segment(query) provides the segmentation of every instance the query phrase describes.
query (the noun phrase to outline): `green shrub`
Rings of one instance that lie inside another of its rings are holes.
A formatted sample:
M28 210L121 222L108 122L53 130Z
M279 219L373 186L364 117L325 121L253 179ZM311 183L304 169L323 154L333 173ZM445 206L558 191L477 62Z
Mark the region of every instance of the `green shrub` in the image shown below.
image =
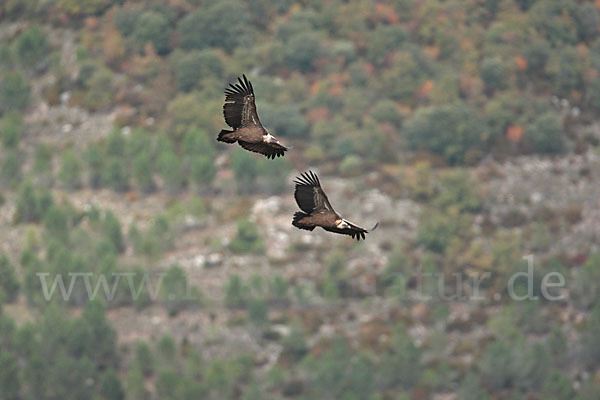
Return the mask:
M290 334L285 337L282 341L282 355L293 358L291 360L300 360L308 351L307 339L305 330L301 320L297 319L294 319L291 324L290 330Z
M109 135L107 139L106 146L106 153L111 156L124 156L127 149L128 142L126 138L123 134L120 129L113 129Z
M235 238L231 242L229 248L235 253L261 253L264 249L264 242L260 236L256 227L255 224L247 220L239 220L237 226L237 233Z
M597 7L591 3L579 3L575 14L578 21L577 28L579 39L582 41L591 41L597 37L600 26L600 16Z
M71 190L77 189L81 187L81 164L78 158L75 153L72 149L68 149L62 154L58 177L61 184L64 187Z
M478 195L474 191L474 184L471 180L467 172L463 170L451 170L441 173L437 183L438 191L431 203L440 210L446 211L452 209L458 210L460 213L469 212L474 213L480 211L482 207L482 201Z
M559 371L553 371L548 377L544 383L541 393L544 398L560 400L567 400L576 398L576 393L573 387L573 383L570 378Z
M109 0L58 0L57 5L60 11L70 14L78 16L93 15L99 14L109 7L113 3Z
M2 117L1 124L1 131L2 141L3 145L7 148L14 148L18 146L20 138L23 128L23 119L20 113L12 111L7 113Z
M147 193L153 192L156 186L153 177L153 164L150 155L146 152L139 152L133 160L133 179L136 184L141 191Z
M421 86L431 75L431 69L422 56L415 48L410 51L406 50L398 51L395 54L393 65L382 72L381 77L381 90L386 92L391 99L401 102L410 104L415 101L415 95Z
M10 186L16 185L20 179L21 175L21 163L20 156L17 150L12 150L5 153L3 158L1 167L0 172L0 177L3 183Z
M151 156L152 156L157 145L156 140L156 136L152 133L140 127L133 129L129 135L125 137L122 132L115 130L115 132L119 132L122 138L117 141L122 142L125 148L123 152L127 158L133 159L142 153L146 153Z
M44 217L43 222L44 227L48 233L50 237L58 239L66 243L69 233L69 219L67 214L64 209L56 205L49 206L49 208Z
M316 33L308 31L304 31L292 37L286 46L284 56L286 61L289 66L305 73L313 70L315 61L322 51L319 37Z
M596 367L600 364L600 344L597 339L597 329L600 329L600 305L596 305L587 319L584 330L583 330L580 341L582 358L588 365Z
M154 258L159 256L165 251L171 248L172 244L172 232L166 217L162 215L158 215L154 220L149 229L145 233L140 233L135 225L132 225L129 232L129 236L133 243L136 252L143 255Z
M204 130L195 128L188 131L183 138L182 147L183 152L186 156L191 158L204 155L213 157L215 152L214 143L214 139L207 134Z
M498 341L488 345L480 361L479 367L483 376L484 380L491 389L496 390L512 387L518 377L519 371L515 369L512 357L513 351L513 347L504 342Z
M388 123L393 125L396 127L401 127L403 120L403 118L399 110L396 103L388 99L384 99L377 102L370 111L370 115L376 122L381 123Z
M125 393L118 376L114 369L111 368L103 374L100 383L100 393L103 399L108 400L125 400Z
M158 170L161 176L166 189L170 192L174 193L182 189L185 183L185 177L182 169L180 157L171 149L166 148L162 150L157 159Z
M554 366L563 365L567 358L567 337L565 333L562 328L558 325L554 325L551 330L546 339L545 346L550 357L551 357L551 361Z
M323 27L322 19L318 12L313 9L306 8L294 13L291 16L288 20L281 21L276 27L276 37L284 42L289 41L293 36L304 32L308 32L318 30Z
M527 71L531 73L534 76L544 76L546 65L550 57L551 52L551 48L547 41L543 39L536 39L527 44L524 49L525 58L527 62Z
M256 183L256 179L258 175L259 165L255 155L245 150L236 147L231 154L231 164L237 184L238 193L250 193L255 189Z
M35 149L33 166L33 170L36 175L41 176L52 177L52 160L53 154L50 148L46 145L42 143L37 143Z
M258 327L263 327L267 323L268 319L268 306L265 300L261 299L253 298L248 303L247 308L248 316L250 323Z
M216 173L216 169L212 158L208 156L198 156L191 160L190 172L192 180L199 188L203 188L210 187L215 177Z
M182 47L188 49L204 49L210 47L218 47L230 52L236 47L248 39L251 34L250 25L248 19L249 12L245 3L241 3L231 0L223 1L209 1L205 2L194 11L185 16L179 23L179 30ZM236 14L236 24L231 24L231 16Z
M83 105L93 111L103 110L110 107L114 102L115 93L114 80L114 75L108 68L98 68L93 73L89 79L85 81L86 88L87 90L83 98Z
M175 73L179 89L187 92L198 86L198 82L202 79L220 79L223 75L224 66L221 60L215 51L209 49L199 50L194 50L181 56L175 60Z
M4 74L0 77L0 109L5 110L20 110L24 109L29 105L30 99L30 84L25 79L22 74L16 71L12 71Z
M192 303L198 303L201 299L197 290L194 292L188 289L188 281L184 271L178 265L172 265L163 278L161 289L161 300L170 315L173 316L180 312Z
M538 116L526 128L524 138L527 146L531 151L541 153L560 153L564 151L565 147L562 123L558 115L549 112Z
M427 150L441 156L450 164L464 164L467 160L467 152L472 151L482 152L484 148L482 137L484 129L483 124L476 112L468 106L461 103L450 105L432 106L418 109L414 115L408 122L404 132L407 143L412 150Z
M126 246L123 236L120 221L114 213L110 211L106 211L103 222L103 229L107 238L112 244L117 252L122 252L125 250Z
M102 151L99 146L95 145L90 145L85 152L83 156L84 160L87 165L88 184L93 188L99 188L103 185L104 181L104 173L105 157Z
M1 44L0 45L0 66L1 66L8 70L8 69L12 69L14 66L14 58L15 58L11 47L10 47L8 43L3 43Z
M17 38L15 44L15 48L16 54L21 64L27 68L33 67L47 56L49 48L46 36L36 25L23 31Z
M387 25L379 24L371 33L370 31L367 47L366 59L377 66L382 66L387 60L388 55L400 47L406 39L406 33L402 27L398 25Z
M566 45L575 43L577 39L577 34L575 25L573 19L576 8L576 3L565 3L559 0L552 0L548 1L537 1L527 12L529 22L533 28L554 46Z
M418 381L422 373L421 356L421 352L414 344L407 333L405 327L400 323L395 329L390 343L391 347L389 351L385 353L382 359L380 369L383 373L380 379L383 386L389 388L401 386L406 389L413 387Z
M490 398L486 392L483 388L480 383L480 379L475 375L469 374L462 381L459 388L458 395L461 400L489 400Z
M494 90L500 90L505 88L507 84L507 72L503 62L499 59L489 57L491 58L485 58L481 63L479 68L480 76L485 85L487 89Z
M337 133L339 132L341 124L341 129L345 131L355 127L351 125L342 119L338 120L328 121L324 120L320 120L314 123L311 128L311 138L316 141L317 141L323 146L331 146L338 137Z
M584 382L581 388L579 389L577 398L583 400L592 400L596 399L597 395L600 391L600 385L594 380L591 379Z
M262 158L258 163L258 170L260 171L258 181L262 191L268 194L278 194L283 192L289 185L288 178L291 168L289 163L286 157L280 157L273 160Z
M2 296L2 300L0 303L3 301L8 302L12 302L16 300L19 292L20 285L16 275L15 270L9 258L4 253L0 252L0 296Z
M168 20L160 13L153 11L144 11L136 20L136 24L132 34L132 38L138 49L142 50L147 43L151 43L158 54L164 54L168 52L170 48L170 28Z
M20 254L20 263L23 273L23 292L27 299L29 305L39 305L44 303L42 289L40 279L36 274L42 270L42 266L40 261L33 250L27 248Z
M358 173L361 171L363 165L362 160L360 157L354 154L350 154L345 156L339 166L340 173L346 175L350 175Z
M117 192L126 192L129 188L129 171L126 165L126 160L120 157L110 157L108 160L102 170L102 176L101 180L103 184L111 188Z
M143 375L147 377L152 375L154 371L154 358L151 349L146 342L141 341L137 343L135 351L136 355L136 363Z
M287 294L289 286L288 282L287 282L283 276L277 274L268 282L268 286L269 292L268 297L270 301L278 302L282 302L287 300Z
M432 88L430 97L433 104L452 104L459 100L460 96L460 78L453 72L449 71L440 76L435 82L433 88Z
M122 35L127 36L131 35L134 31L136 27L140 16L143 12L143 10L139 8L127 7L119 8L115 14L114 20L117 28Z
M225 286L225 304L230 307L242 307L246 304L249 299L249 291L247 287L242 280L239 275L231 275Z
M338 337L325 352L318 357L311 357L303 363L309 382L307 386L309 393L308 398L331 399L368 399L374 391L376 375L373 363L366 357L348 346L343 338ZM389 370L389 373L402 374L398 371Z
M386 287L407 282L412 272L410 265L410 261L406 254L406 251L403 245L397 243L394 247L388 258L387 265L382 277L382 282L385 288ZM398 288L402 290L403 288Z
M51 195L47 190L41 189L37 192L30 180L26 180L21 187L17 200L17 209L15 217L15 222L20 223L39 222L53 202Z
M560 49L557 54L558 62L557 68L553 72L552 81L554 92L561 97L570 98L574 91L583 91L584 89L583 79L585 71L584 61L575 48L571 46L567 46Z
M590 84L586 89L586 98L585 98L587 106L594 112L600 112L600 80L593 80Z
M14 355L7 351L3 351L0 355L0 389L2 389L4 399L11 400L18 400L22 397L20 395L21 389L21 380L20 378L18 361L14 356Z
M205 126L212 126L212 122L214 117L212 113L218 110L212 103L207 104L206 102L201 100L200 96L196 93L190 93L188 94L180 94L171 101L169 103L167 107L167 114L169 117L168 134L174 143L180 143L183 138L191 131L197 131L198 127Z
M432 211L422 214L419 224L417 236L417 242L423 245L428 249L434 252L443 253L457 235L463 235L468 234L471 221L467 216L452 214L436 211Z
M575 281L572 287L572 292L570 296L573 300L576 306L583 309L591 309L597 304L600 297L600 286L598 283L600 279L600 271L597 267L599 261L600 263L600 253L592 253L584 264L578 269Z

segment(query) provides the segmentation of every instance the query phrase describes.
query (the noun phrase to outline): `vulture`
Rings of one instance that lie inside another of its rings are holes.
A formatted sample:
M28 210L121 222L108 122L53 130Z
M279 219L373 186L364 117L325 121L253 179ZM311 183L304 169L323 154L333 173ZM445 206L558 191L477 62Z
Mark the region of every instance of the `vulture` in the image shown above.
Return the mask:
M243 80L238 77L239 83L231 84L225 91L225 103L223 107L223 112L225 121L233 130L221 130L216 140L231 144L237 142L244 149L261 154L272 159L276 157L283 156L286 151L292 148L284 146L278 139L273 136L264 128L259 119L256 108L253 87L250 81L243 74Z
M294 181L295 185L294 197L301 211L296 212L293 218L292 225L298 228L311 231L316 227L321 227L327 231L351 236L359 241L365 238L365 234L371 232L377 228L380 223L376 223L369 231L360 227L343 218L334 210L320 184L318 177L311 170L304 173Z

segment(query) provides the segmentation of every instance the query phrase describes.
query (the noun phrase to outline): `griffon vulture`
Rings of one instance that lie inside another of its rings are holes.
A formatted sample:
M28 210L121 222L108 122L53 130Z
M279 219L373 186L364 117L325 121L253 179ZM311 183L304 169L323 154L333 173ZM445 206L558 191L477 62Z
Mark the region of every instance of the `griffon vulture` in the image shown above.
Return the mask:
M349 235L358 240L365 239L365 234L371 232L376 229L379 223L376 223L369 231L350 222L343 218L334 210L321 186L317 175L310 171L304 173L294 181L295 185L295 189L294 196L299 207L303 211L299 211L294 214L292 225L298 228L311 231L316 227L321 227L328 231L341 234Z
M231 84L225 91L226 96L223 111L225 122L234 130L222 130L219 134L217 140L226 143L233 143L238 142L240 146L247 150L265 155L268 158L272 159L276 157L283 156L285 152L291 148L283 145L278 139L273 136L264 128L259 119L256 108L253 87L250 81L243 74L243 80L238 77L239 83Z

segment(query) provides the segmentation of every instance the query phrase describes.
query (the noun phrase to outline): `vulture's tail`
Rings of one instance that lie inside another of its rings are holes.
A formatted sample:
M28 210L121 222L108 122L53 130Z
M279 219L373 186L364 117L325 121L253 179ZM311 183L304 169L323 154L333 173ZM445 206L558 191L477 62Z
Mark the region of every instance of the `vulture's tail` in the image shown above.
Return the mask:
M302 219L310 216L307 214L299 211L295 213L293 218L292 225L298 228L311 231L314 230L315 226L313 225L309 225L302 222Z
M227 136L235 131L225 130L221 130L219 134L218 133L217 141L219 141L227 143L235 143L236 141L237 140L230 137Z

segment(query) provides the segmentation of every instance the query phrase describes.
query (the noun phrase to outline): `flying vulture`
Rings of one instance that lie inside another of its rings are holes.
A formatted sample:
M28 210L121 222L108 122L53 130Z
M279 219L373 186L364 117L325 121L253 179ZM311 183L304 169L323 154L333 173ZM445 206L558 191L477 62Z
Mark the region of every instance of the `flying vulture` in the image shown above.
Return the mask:
M376 223L369 231L350 222L343 218L334 210L320 184L318 177L311 170L304 173L294 181L295 185L295 189L294 196L299 207L303 211L299 211L294 214L292 225L298 228L311 231L316 227L321 227L327 231L342 234L349 235L358 240L365 239L365 234L371 232L376 229L379 223Z
M239 83L231 84L225 91L226 96L223 111L225 122L234 130L221 130L218 136L217 140L227 143L233 143L238 142L240 146L247 150L265 155L268 158L272 159L276 157L283 156L285 152L291 148L283 145L278 139L273 136L264 128L259 119L256 108L253 87L250 81L243 74L243 80L238 77Z

